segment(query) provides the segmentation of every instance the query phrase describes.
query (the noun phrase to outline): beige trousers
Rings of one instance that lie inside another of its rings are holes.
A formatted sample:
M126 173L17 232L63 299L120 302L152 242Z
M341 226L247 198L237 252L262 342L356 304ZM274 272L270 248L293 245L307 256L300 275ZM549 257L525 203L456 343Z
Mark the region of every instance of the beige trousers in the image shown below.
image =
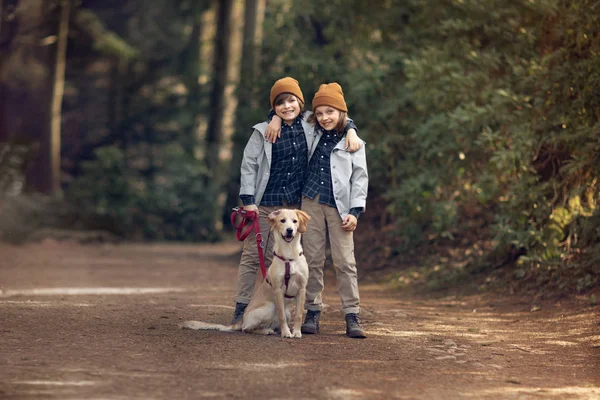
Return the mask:
M303 250L309 266L309 275L306 298L305 309L319 312L322 308L322 293L324 286L324 265L326 256L325 249L328 234L330 243L332 259L336 274L337 288L341 301L343 314L354 313L359 313L360 307L359 292L357 278L357 271L354 253L353 233L342 230L342 220L336 208L320 204L318 204L318 195L314 200L306 197L302 198L302 209L312 217L307 226L307 230L302 237Z
M256 241L256 236L254 230L246 239L243 243L242 253L237 276L237 290L235 302L248 304L255 288L255 284L257 280L262 281L262 276L260 272L260 263ZM282 208L287 208L294 209L299 208L299 204L291 205L284 204L284 206L271 206L267 207L263 206L258 206L260 228L262 236L263 253L265 258L265 264L268 269L272 262L274 241L270 229L268 215L272 212Z

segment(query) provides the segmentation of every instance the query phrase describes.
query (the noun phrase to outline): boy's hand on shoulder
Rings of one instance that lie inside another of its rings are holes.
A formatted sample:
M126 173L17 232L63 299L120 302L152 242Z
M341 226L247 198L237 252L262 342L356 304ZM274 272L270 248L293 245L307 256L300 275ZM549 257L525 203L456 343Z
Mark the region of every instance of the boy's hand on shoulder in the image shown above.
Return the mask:
M277 138L281 137L281 132L282 120L278 115L274 115L268 125L265 134L265 138L268 142L275 143Z
M361 148L362 144L361 140L358 138L355 128L354 130L353 128L348 130L346 134L345 145L346 150L350 152L355 152L359 150Z

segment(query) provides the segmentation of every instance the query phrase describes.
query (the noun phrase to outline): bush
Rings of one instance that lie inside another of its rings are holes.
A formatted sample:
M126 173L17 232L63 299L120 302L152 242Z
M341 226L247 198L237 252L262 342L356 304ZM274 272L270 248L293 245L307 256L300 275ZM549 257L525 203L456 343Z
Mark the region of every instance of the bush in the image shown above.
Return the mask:
M191 241L196 240L214 240L218 239L213 229L208 229L212 220L212 208L206 205L214 204L214 200L206 198L207 192L203 186L206 170L177 144L165 145L160 154L160 158L154 161L157 166L151 173L143 173L128 166L123 150L110 146L100 148L95 151L96 159L83 163L83 172L70 187L66 197L81 211L83 221L90 227L96 228L101 227L110 231L132 239L175 240Z

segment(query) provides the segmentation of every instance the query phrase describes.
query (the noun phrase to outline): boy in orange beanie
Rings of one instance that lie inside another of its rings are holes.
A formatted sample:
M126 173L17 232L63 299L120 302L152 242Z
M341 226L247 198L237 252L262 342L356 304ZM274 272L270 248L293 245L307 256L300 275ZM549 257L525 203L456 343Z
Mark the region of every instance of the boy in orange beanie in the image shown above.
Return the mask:
M322 308L323 271L326 254L325 245L328 236L330 242L332 259L336 274L338 292L341 299L342 309L346 322L346 335L352 338L365 338L366 334L360 325L358 317L360 306L356 264L354 254L353 232L356 228L359 214L365 210L368 186L368 175L364 142L359 150L353 153L346 151L343 141L345 127L348 123L347 115L348 111L341 86L336 82L328 84L322 84L314 97L312 104L313 114L307 120L316 124L316 144L311 148L307 176L302 195L302 209L310 215L311 220L302 238L304 253L309 265L309 275L305 307L308 311L302 329L302 333L318 333L320 313Z

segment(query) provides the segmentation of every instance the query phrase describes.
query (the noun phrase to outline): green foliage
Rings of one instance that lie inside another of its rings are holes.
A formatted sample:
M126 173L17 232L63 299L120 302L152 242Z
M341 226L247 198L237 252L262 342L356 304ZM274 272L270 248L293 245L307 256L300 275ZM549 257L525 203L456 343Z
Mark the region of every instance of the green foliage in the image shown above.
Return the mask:
M65 210L61 199L55 198L40 194L19 193L19 194L9 196L2 199L0 211L0 240L11 243L20 244L30 240L38 229L61 226L64 221L61 217Z
M33 155L32 147L15 141L14 142L0 143L0 240L12 243L19 244L29 240L38 229L52 227L61 227L69 223L67 217L68 211L60 196L53 197L37 193L28 193L24 191L26 184L25 170Z
M82 164L83 174L75 180L70 187L67 196L81 209L83 214L97 215L115 224L123 225L117 231L124 231L124 227L132 223L131 203L134 189L129 183L124 153L119 149L114 147L103 147L95 150L96 159Z
M193 159L178 144L170 144L161 149L159 158L153 161L156 166L154 175L148 176L137 173L127 164L123 150L111 146L100 148L95 151L96 158L83 164L83 172L70 187L67 196L83 213L82 220L94 223L129 238L171 240L216 240L216 234L205 228L214 216L209 205L214 203L212 199L207 199L202 184L206 171L197 160Z
M217 195L208 198L203 183L210 174L202 165L198 125L206 113L208 98L208 85L200 85L199 78L202 74L198 52L201 46L199 28L202 13L216 3L210 1L182 0L153 0L149 2L128 0L120 2L92 2L83 4L75 13L73 29L80 34L71 38L67 74L67 86L63 110L63 163L66 198L79 208L81 222L88 228L103 229L134 239L177 240L216 240L219 234L216 224Z
M591 267L600 259L597 216L600 188L600 99L600 22L595 1L521 0L393 1L368 4L356 1L318 3L302 2L274 14L267 39L265 65L279 60L268 72L297 76L317 87L319 83L336 80L343 85L351 116L358 122L360 136L367 138L371 188L369 196L383 198L387 205L383 221L396 227L386 230L403 239L395 241L402 251L430 241L448 240L460 243L471 240L474 234L492 238L501 261L507 248L527 251L518 266L522 279L537 271L551 271L546 281L584 290L597 281L598 272ZM494 223L482 223L480 232L471 232L471 221L476 215ZM285 32L286 41L274 40L278 32ZM559 271L571 268L569 280ZM493 262L489 266L505 265Z
M23 188L25 183L24 169L27 161L30 157L30 147L22 144L8 143L0 143L0 200L6 196L14 196L19 194Z
M82 9L75 14L75 22L78 26L87 31L94 40L94 47L97 51L115 56L124 62L129 62L139 56L139 51L128 44L117 35L112 32L107 32L103 24L94 13L88 10Z

